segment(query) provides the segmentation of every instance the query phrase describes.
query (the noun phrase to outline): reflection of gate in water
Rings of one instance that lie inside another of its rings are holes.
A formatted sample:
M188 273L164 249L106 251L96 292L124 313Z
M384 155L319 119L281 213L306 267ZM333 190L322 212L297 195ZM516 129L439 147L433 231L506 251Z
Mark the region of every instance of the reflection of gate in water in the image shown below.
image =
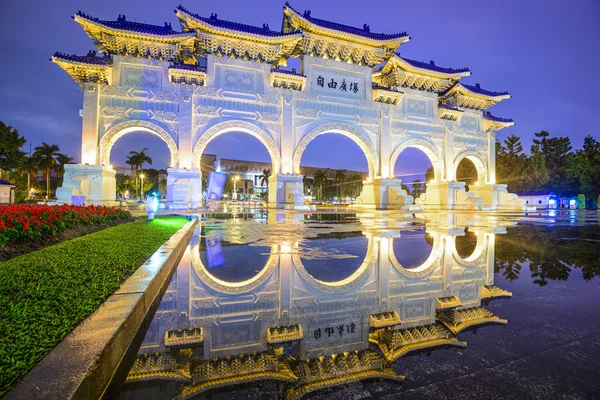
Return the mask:
M482 324L507 322L482 307L482 303L498 297L511 297L510 293L493 286L494 234L505 232L502 228L475 230L477 241L474 252L467 258L459 258L455 248L455 238L465 233L461 227L439 229L427 227L432 250L421 265L408 269L400 265L392 243L411 231L370 229L364 232L367 243L366 257L357 269L345 279L335 282L320 281L308 273L298 252L299 244L273 245L267 262L252 278L238 282L229 282L215 278L201 260L197 245L192 245L185 254L144 341L136 364L129 374L128 382L149 378L147 370L163 356L162 367L154 370L155 378L170 372L171 379L188 381L181 396L187 397L211 388L260 378L287 381L294 384L286 396L291 399L318 388L371 377L379 377L402 380L391 368L389 362L410 352L442 346L466 346L456 335L461 331ZM195 348L183 358L205 366L194 370L174 366L164 360L173 360L175 348ZM307 369L309 358L321 363L336 362L336 374ZM293 353L297 360L291 363L287 357ZM382 351L383 357L373 350L372 346Z

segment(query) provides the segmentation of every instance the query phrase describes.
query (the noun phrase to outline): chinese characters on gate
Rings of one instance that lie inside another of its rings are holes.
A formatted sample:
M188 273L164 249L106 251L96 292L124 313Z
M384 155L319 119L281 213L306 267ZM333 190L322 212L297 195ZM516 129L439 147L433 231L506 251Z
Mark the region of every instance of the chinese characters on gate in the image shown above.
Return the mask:
M331 80L327 82L327 86L329 89L338 90L344 92L350 92L357 93L359 90L359 82L347 82L345 78L340 81L338 89L338 81L331 77ZM325 79L323 76L319 75L317 79L317 85L321 87L325 88Z
M313 335L315 340L319 340L322 337L327 338L325 337L330 337L333 335L339 335L340 338L346 334L354 334L356 326L353 322L345 325L343 324L327 327L323 329L319 328L314 330Z

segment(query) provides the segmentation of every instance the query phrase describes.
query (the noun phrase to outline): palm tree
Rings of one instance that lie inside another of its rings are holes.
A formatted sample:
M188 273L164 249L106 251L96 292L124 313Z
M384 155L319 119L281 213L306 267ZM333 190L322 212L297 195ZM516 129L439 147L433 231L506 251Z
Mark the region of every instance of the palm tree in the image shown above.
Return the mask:
M129 152L130 156L128 156L126 163L132 166L132 170L135 165L136 172L139 170L143 170L144 163L148 163L148 164L152 165L152 159L145 152L149 149L144 147L140 152L132 151Z
M43 141L41 146L35 147L35 151L33 157L37 162L38 167L43 170L47 185L47 190L46 195L48 200L50 197L50 173L52 169L57 165L56 158L59 154L59 146L55 144L49 145Z
M317 170L314 174L313 181L313 185L317 187L318 187L318 192L319 194L318 199L321 200L322 198L322 188L325 183L327 183L327 176L325 171L321 170Z
M27 198L28 200L31 192L31 182L32 178L35 182L35 177L39 170L36 158L31 157L27 157L21 165L19 169L23 172L27 174Z
M64 175L64 168L66 164L72 164L76 161L73 158L65 154L60 153L56 156L57 168L56 166L56 171L58 175L59 178L62 179Z
M346 178L346 174L347 170L345 169L336 170L336 171L334 175L334 183L336 184L337 190L338 199L340 199L341 201L340 194L340 189Z
M266 186L267 188L266 192L268 195L268 184L269 179L272 174L270 169L263 169L263 174L259 176L261 184L261 186Z
M361 194L363 184L362 183L364 179L362 174L358 173L354 173L349 179L350 182L352 182L351 189L352 193L352 197L356 198Z

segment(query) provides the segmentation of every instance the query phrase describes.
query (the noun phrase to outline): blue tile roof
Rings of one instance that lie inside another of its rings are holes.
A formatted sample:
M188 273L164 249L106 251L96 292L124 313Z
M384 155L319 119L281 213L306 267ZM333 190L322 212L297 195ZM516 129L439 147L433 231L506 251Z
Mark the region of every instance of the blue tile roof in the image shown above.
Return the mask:
M66 60L83 63L89 64L102 65L112 65L113 61L112 56L105 54L102 56L97 56L96 51L89 51L87 55L83 56L74 55L70 55L65 53L57 52L53 54L54 57Z
M192 71L199 72L206 72L206 67L204 67L197 65L186 64L178 63L174 63L169 66L169 69L175 69Z
M0 185L1 185L16 186L7 180L1 180L0 178Z
M459 73L470 72L469 68L451 68L443 67L435 65L434 61L430 61L429 63L410 59L403 57L400 58L412 66L418 68L425 69L437 72L448 74L455 74ZM399 54L396 55L400 56Z
M461 85L470 91L474 93L478 93L484 95L493 97L500 96L509 95L509 93L505 91L503 92L499 92L489 91L481 88L479 84L474 85L470 85L462 83L461 84Z
M302 77L306 77L306 76L298 72L294 69L290 70L285 70L277 68L272 68L271 71L272 72L282 73L285 74Z
M139 33L156 35L161 36L169 36L185 34L184 33L173 30L170 23L165 22L163 26L151 25L149 24L127 21L125 15L119 15L116 21L106 21L95 18L80 11L75 15L103 25L110 28L135 32Z
M292 35L296 34L298 32L283 33L279 31L274 31L269 29L268 25L263 24L263 28L219 19L218 20L217 14L213 14L209 17L203 17L197 14L191 12L179 5L174 12L180 11L187 14L198 20L206 23L217 28L227 29L240 32L264 36L273 37Z
M513 119L507 118L498 117L493 115L489 112L483 112L483 117L486 119L493 121L504 123L514 123Z
M333 22L312 17L309 9L303 13L300 13L296 10L287 2L284 5L295 13L301 16L310 22L323 28L335 30L376 40L391 40L403 38L408 38L408 34L404 32L393 34L374 33L370 32L370 27L365 23L362 28L354 27Z

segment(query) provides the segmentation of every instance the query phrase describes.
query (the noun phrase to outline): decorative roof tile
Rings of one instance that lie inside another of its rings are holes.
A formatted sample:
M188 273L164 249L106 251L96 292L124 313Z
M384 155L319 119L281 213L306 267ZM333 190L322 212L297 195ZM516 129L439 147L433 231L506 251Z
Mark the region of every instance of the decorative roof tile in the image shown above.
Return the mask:
M106 21L95 18L80 11L75 14L80 17L105 26L109 28L140 33L145 34L149 34L161 36L171 36L185 34L184 32L180 32L173 30L170 23L165 22L163 26L151 25L149 24L127 21L125 15L119 15L116 21Z
M432 61L428 62L430 63L410 59L403 57L400 58L415 68L419 68L447 74L454 74L459 73L470 72L469 68L450 68L438 66ZM400 56L399 54L396 55Z
M281 73L296 76L302 77L306 77L306 76L298 72L294 69L290 70L285 70L277 68L273 68L272 67L271 72Z
M176 8L175 12L179 11L188 15L198 20L217 28L226 29L251 34L272 37L284 36L297 34L297 32L284 33L277 31L270 30L268 24L263 24L263 28L250 25L222 20L217 18L217 14L213 14L209 17L203 17L189 11L180 5Z
M468 90L474 93L478 93L483 95L492 97L509 95L510 94L506 91L502 92L496 92L483 89L482 89L478 83L475 85L470 85L462 83L461 84L462 86Z
M196 72L206 72L206 67L201 66L197 65L184 64L180 63L174 63L169 66L169 69L174 69L191 71Z
M398 90L393 89L389 87L380 85L374 82L372 84L372 89L379 90L383 90L396 93L405 93Z
M495 116L490 113L491 112L484 111L483 113L483 117L486 119L497 122L504 123L514 123L513 119L509 118L504 118Z
M461 111L458 108L449 104L439 103L438 106L440 108L449 109L447 110Z
M112 56L105 54L102 56L97 55L96 51L89 51L87 55L83 56L64 54L66 53L57 52L53 54L53 57L65 60L70 61L89 64L100 65L112 65L113 61Z
M404 32L393 34L374 33L370 32L370 26L364 23L363 28L354 27L338 23L312 17L309 9L303 13L300 13L296 10L287 2L284 4L295 13L301 16L308 21L323 28L335 30L376 40L391 40L403 38L407 38L408 34Z

